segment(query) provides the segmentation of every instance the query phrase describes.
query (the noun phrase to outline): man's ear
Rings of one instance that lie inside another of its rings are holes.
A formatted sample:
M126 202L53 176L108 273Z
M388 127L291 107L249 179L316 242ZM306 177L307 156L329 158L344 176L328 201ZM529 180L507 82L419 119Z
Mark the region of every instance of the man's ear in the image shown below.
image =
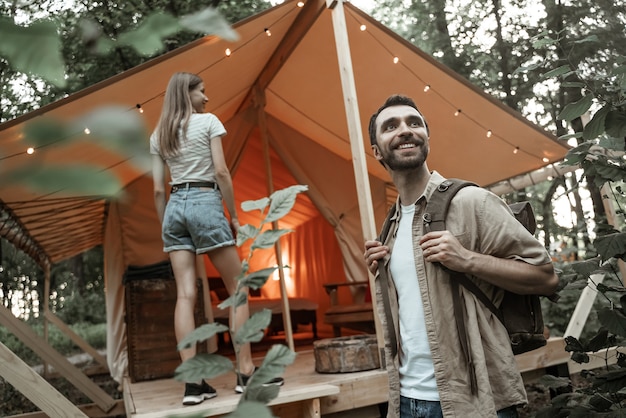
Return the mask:
M371 146L374 155L377 160L380 161L382 160L382 156L380 152L379 148L377 144L375 144Z

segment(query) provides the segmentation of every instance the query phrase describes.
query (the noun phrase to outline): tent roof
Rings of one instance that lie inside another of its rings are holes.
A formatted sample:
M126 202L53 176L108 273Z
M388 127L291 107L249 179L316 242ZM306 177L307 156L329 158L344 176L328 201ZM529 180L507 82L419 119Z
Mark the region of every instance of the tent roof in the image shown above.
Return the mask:
M310 0L301 8L292 0L233 25L241 38L236 43L208 36L26 115L0 125L0 176L32 157L43 163L82 163L114 172L124 187L146 174L125 156L84 141L75 141L70 144L56 143L28 155L20 134L26 123L43 114L67 121L102 105L120 104L132 110L140 103L148 129L152 129L158 118L166 85L172 73L182 71L197 73L204 79L209 101L207 111L214 113L224 122L229 132L224 142L228 160L235 161L236 176L265 176L231 145L258 135L258 115L288 127L315 142L348 162L352 157L331 16L325 0ZM388 175L370 152L367 128L369 116L390 94L401 93L413 97L428 121L431 133L431 153L428 166L448 177L460 177L487 185L534 170L563 158L568 149L551 135L539 129L520 115L484 93L347 2L345 12L368 167L371 176L389 182ZM0 233L40 261L56 262L102 243L108 201L98 196L77 196L60 191L43 195L16 184L1 183L0 189L1 218ZM236 188L239 202L267 196L267 188L240 184ZM294 225L311 217L316 208L303 196L292 221ZM319 161L320 170L333 170L323 161Z

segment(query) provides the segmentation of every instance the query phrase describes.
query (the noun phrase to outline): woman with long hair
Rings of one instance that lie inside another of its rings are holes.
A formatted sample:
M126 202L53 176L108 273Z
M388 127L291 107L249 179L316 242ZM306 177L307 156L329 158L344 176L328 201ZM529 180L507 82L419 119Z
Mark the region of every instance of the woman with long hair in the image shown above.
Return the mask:
M196 256L206 253L220 275L230 295L236 291L236 276L241 272L241 263L233 234L239 227L231 175L225 161L222 145L222 137L227 133L219 119L211 113L204 113L204 107L208 100L202 78L194 74L179 72L172 76L167 87L160 119L150 139L150 151L153 156L154 199L158 215L161 221L164 251L168 253L176 281L177 298L174 316L176 338L178 342L195 329L194 308L197 299L196 274ZM256 369L252 361L250 343L240 346L236 392L242 393L249 378ZM217 396L216 390L203 381L186 383L183 404L192 405ZM231 311L231 329L238 330L249 317L248 303L238 307L234 319ZM179 351L183 362L195 356L197 349L193 347ZM171 179L170 197L166 203L165 166L169 168ZM268 384L282 384L284 380L277 378ZM227 209L230 221L226 218L222 198Z

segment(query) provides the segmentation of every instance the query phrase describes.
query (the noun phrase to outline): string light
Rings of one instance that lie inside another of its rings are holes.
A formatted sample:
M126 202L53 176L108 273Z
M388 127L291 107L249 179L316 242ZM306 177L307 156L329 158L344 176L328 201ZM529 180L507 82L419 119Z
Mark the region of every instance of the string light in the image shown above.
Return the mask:
M304 2L303 1L299 1L297 4L298 8L299 6L300 8L304 6Z
M270 30L269 28L265 28L264 30L268 37L270 37L272 35Z
M460 116L458 115L462 112L461 109L457 109L454 114L454 116Z
M546 157L543 157L542 160L544 163L548 163L549 161L550 160Z
M397 64L399 62L399 58L398 57L394 57L393 60L394 64Z
M33 147L29 147L26 152L28 153L26 154L32 155L34 153L35 149Z
M85 128L84 131L85 134L88 135L91 133L91 132L89 128Z
M360 29L361 31L365 31L366 30L366 26L365 24L361 24Z
M425 85L424 90L424 92L428 92L430 89L430 85Z
M136 104L136 108L138 109L139 113L143 113L144 111L141 105L142 104L137 103L139 104Z
M225 54L228 58L230 56L232 52L231 52L230 48L226 48L225 53Z
M517 154L519 151L519 146L516 146L513 151L513 154Z
M492 131L490 130L488 130L486 136L488 137L486 138L491 138L492 135Z

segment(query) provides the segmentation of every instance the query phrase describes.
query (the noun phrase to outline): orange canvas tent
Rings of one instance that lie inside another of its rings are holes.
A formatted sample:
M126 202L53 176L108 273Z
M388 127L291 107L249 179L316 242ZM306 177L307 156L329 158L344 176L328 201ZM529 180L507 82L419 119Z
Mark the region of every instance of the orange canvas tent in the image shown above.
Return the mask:
M228 132L223 144L232 170L237 201L256 200L291 184L307 184L309 189L279 226L296 231L284 240L283 263L290 265L288 292L294 296L305 296L318 301L322 315L327 302L321 284L328 281L366 279L367 273L361 259L363 236L353 161L362 157L352 154L331 11L324 0L288 1L234 25L240 37L235 43L208 36L70 96L0 126L0 176L31 158L20 138L25 125L42 115L68 120L107 104L122 105L134 111L139 103L147 127L152 130L158 118L167 81L175 71L190 71L203 77L210 100L206 109L221 118ZM568 148L518 114L481 91L349 3L345 5L345 21L359 113L375 220L378 226L395 194L387 173L371 154L366 129L369 116L390 94L403 93L415 99L429 123L431 134L430 167L449 177L457 177L488 185L529 172L562 159ZM126 157L84 140L65 145L61 142L34 151L42 163L83 163L115 173L124 191L117 200L100 198L97 190L88 196L64 192L39 194L17 183L0 185L1 234L43 265L60 261L100 244L104 245L108 331L108 361L112 375L119 380L126 366L122 274L129 265L147 265L165 259L153 202L151 176ZM241 214L241 223L258 223L258 216ZM271 254L261 257L260 264L276 264ZM274 296L278 288L271 283L264 291Z

